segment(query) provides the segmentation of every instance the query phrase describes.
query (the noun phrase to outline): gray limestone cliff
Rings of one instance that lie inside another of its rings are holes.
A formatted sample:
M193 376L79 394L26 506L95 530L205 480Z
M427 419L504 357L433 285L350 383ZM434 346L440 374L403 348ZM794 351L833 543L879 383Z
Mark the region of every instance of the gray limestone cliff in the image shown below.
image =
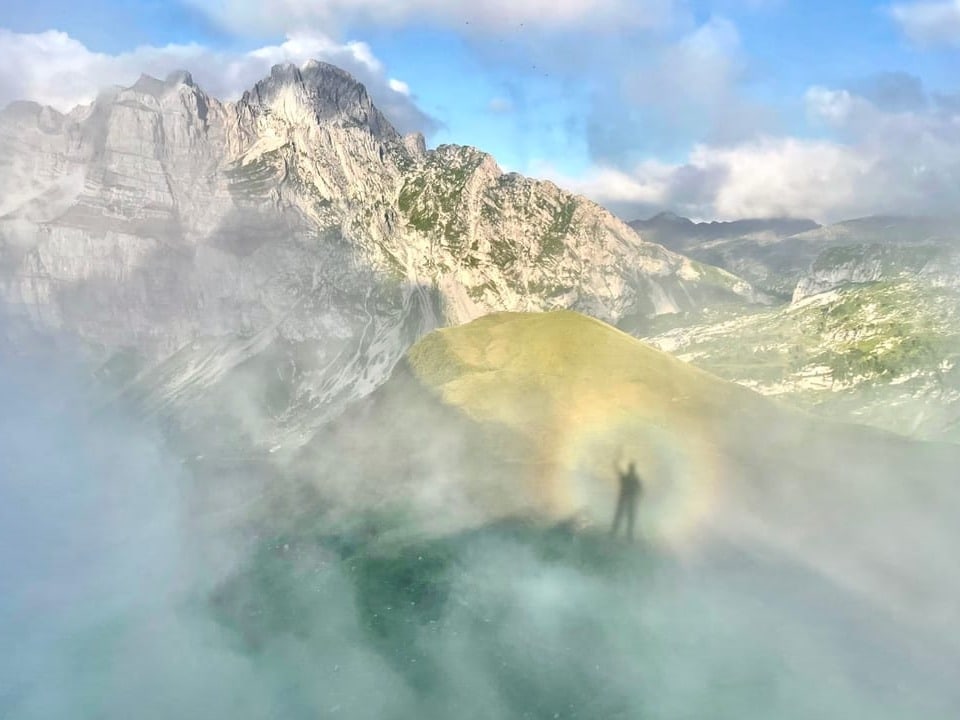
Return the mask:
M817 255L797 284L793 294L794 301L849 284L902 280L918 280L931 287L960 288L960 223L951 218L866 218L823 229L832 231L823 238L824 249Z

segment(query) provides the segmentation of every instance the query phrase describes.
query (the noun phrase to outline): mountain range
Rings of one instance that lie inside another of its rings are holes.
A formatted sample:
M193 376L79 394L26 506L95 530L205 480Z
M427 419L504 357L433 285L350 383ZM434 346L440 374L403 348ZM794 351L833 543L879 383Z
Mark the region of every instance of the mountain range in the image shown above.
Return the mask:
M806 219L776 218L704 223L665 213L626 225L594 203L552 185L501 171L492 157L472 147L446 145L427 151L422 136L400 136L350 74L314 60L301 67L281 64L234 103L211 98L183 71L161 80L143 75L132 87L106 89L93 103L64 114L30 102L15 102L0 113L0 291L6 311L2 329L13 348L39 334L78 344L115 391L151 413L174 419L184 438L231 439L232 449L295 447L307 441L316 428L383 383L408 347L428 331L498 311L576 310L616 325L728 379L824 413L924 437L953 437L960 424L960 387L955 386L954 297L960 278L956 221L949 218L870 217L823 226Z
M926 269L929 275L943 265L931 261L949 262L957 243L959 225L957 218L890 216L872 216L821 226L810 220L785 218L751 219L729 222L698 223L671 213L661 213L647 220L634 221L629 224L647 238L690 256L737 273L768 292L785 299L799 299L803 296L830 289L846 281L878 280L877 268L861 269L838 275L835 266L846 257L848 264L868 252L885 254L886 273ZM835 283L822 275L824 271L834 273Z
M173 412L189 428L217 427L215 435L262 447L303 442L312 428L382 383L407 347L427 330L499 310L577 309L612 323L716 304L765 302L765 296L731 273L686 258L638 237L628 226L598 206L551 184L501 172L492 157L470 147L446 146L427 151L422 136L401 137L373 104L364 87L335 66L312 61L300 68L281 64L234 103L211 98L183 71L161 80L143 75L132 87L107 89L92 103L65 114L28 102L13 103L0 114L0 291L9 314L5 330L12 343L24 333L54 331L79 343L103 365L102 373L153 411Z
M658 215L645 225L670 228L669 242L689 254L743 275L781 299L770 307L744 310L711 309L701 314L683 313L664 318L636 332L650 342L718 375L833 418L869 424L916 437L957 440L960 435L960 379L955 371L960 354L958 314L960 291L960 225L955 218L909 217L868 217L788 234L790 226L779 220L732 223L696 223L676 216Z

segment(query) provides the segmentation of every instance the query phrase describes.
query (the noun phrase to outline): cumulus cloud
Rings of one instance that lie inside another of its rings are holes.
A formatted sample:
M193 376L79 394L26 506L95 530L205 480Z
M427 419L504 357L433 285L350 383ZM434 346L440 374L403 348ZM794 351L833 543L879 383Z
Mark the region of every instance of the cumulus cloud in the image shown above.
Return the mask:
M846 89L835 89L822 86L813 86L806 91L804 98L807 115L813 126L822 125L836 131L840 135L848 135L858 131L868 133L881 119L882 112L877 106L864 97Z
M909 2L893 4L889 9L890 14L899 25L908 38L920 44L960 44L960 0L927 0L920 2Z
M813 87L806 94L808 115L824 124L836 137L824 139L765 136L732 144L697 144L682 164L642 163L626 170L601 166L581 178L563 178L546 167L541 172L629 217L639 217L665 207L698 218L734 219L744 217L802 216L828 222L852 217L893 212L907 214L955 214L960 204L960 113L940 105L930 110L889 112L848 90Z
M99 90L110 85L131 85L141 73L162 77L177 69L188 69L204 90L221 99L235 99L268 73L273 64L285 62L303 63L312 58L329 62L345 69L366 85L375 102L401 131L433 131L437 123L420 108L406 83L391 77L367 44L360 42L336 42L318 31L290 33L281 44L266 45L247 52L216 51L198 44L143 46L115 55L91 51L82 43L63 32L55 31L27 34L0 29L0 107L14 100L29 99L66 111L79 104L90 102Z
M477 0L468 3L445 0L327 0L323 2L308 0L280 0L268 4L253 0L187 0L222 26L232 31L245 33L282 32L305 25L340 28L359 25L397 26L412 21L462 29L466 25L479 32L501 32L517 29L522 25L545 28L628 27L658 27L672 20L675 11L682 3L678 0L523 0Z

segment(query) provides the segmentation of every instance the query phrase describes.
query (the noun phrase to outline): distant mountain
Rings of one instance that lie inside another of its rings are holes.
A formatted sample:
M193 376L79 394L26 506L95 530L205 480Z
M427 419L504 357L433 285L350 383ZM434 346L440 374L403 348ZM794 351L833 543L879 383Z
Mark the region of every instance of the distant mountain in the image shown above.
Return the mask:
M407 347L426 331L443 324L463 322L493 310L578 309L610 321L725 303L763 299L747 282L643 240L599 206L549 184L502 173L491 157L473 148L446 146L427 152L421 136L401 137L375 106L363 86L337 67L312 61L300 68L281 64L234 104L210 97L183 71L161 80L143 75L132 87L109 89L93 103L65 114L24 101L0 112L0 294L8 316L3 329L11 339L25 328L77 338L105 363L102 371L153 410L187 412L187 425L246 446L301 443L313 427L380 384Z
M686 255L740 274L765 291L783 297L788 297L792 287L793 278L785 278L780 257L784 251L779 244L783 239L806 232L816 232L820 226L812 220L785 218L749 219L727 222L694 222L670 212L663 212L647 220L632 221L630 226L645 237ZM787 256L793 257L792 245Z
M716 375L809 409L825 417L867 424L917 438L960 441L960 288L955 284L935 284L929 278L899 271L886 280L851 282L780 307L745 313L709 313L680 326L651 333L646 341Z
M662 214L630 226L645 232L645 236L704 262L724 268L743 277L764 290L785 299L800 298L841 284L845 279L890 279L896 274L920 269L919 262L931 277L952 275L954 248L960 238L960 221L954 218L887 216L866 217L824 226L801 220L748 220L729 223L695 223L671 214ZM886 270L877 275L881 264Z
M722 221L696 222L670 212L662 212L646 220L634 220L627 224L650 241L655 242L678 252L684 252L699 245L710 241L749 238L769 240L786 237L819 228L819 224L811 220L788 218L766 218L746 219L726 222Z
M825 226L771 242L743 239L702 243L687 252L732 267L783 297L784 305L755 311L733 312L717 309L698 314L683 314L651 324L641 333L649 342L717 375L831 417L869 424L918 438L958 441L960 432L960 221L948 218L900 217L868 217Z
M848 284L903 279L922 279L928 286L960 288L960 218L891 217L887 218L873 217L842 223L798 236L796 240L808 248L807 258L817 250L794 290L792 299L796 300Z

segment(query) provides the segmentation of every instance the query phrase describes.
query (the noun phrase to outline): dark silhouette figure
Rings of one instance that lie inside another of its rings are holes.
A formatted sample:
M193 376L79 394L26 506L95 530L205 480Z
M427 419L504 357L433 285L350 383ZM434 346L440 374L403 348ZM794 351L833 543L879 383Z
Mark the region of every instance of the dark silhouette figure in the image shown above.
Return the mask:
M633 541L636 512L637 507L642 490L641 480L636 471L635 463L631 462L626 472L622 472L617 468L620 486L615 515L610 535L616 536L622 521L626 519L626 537L631 541Z

